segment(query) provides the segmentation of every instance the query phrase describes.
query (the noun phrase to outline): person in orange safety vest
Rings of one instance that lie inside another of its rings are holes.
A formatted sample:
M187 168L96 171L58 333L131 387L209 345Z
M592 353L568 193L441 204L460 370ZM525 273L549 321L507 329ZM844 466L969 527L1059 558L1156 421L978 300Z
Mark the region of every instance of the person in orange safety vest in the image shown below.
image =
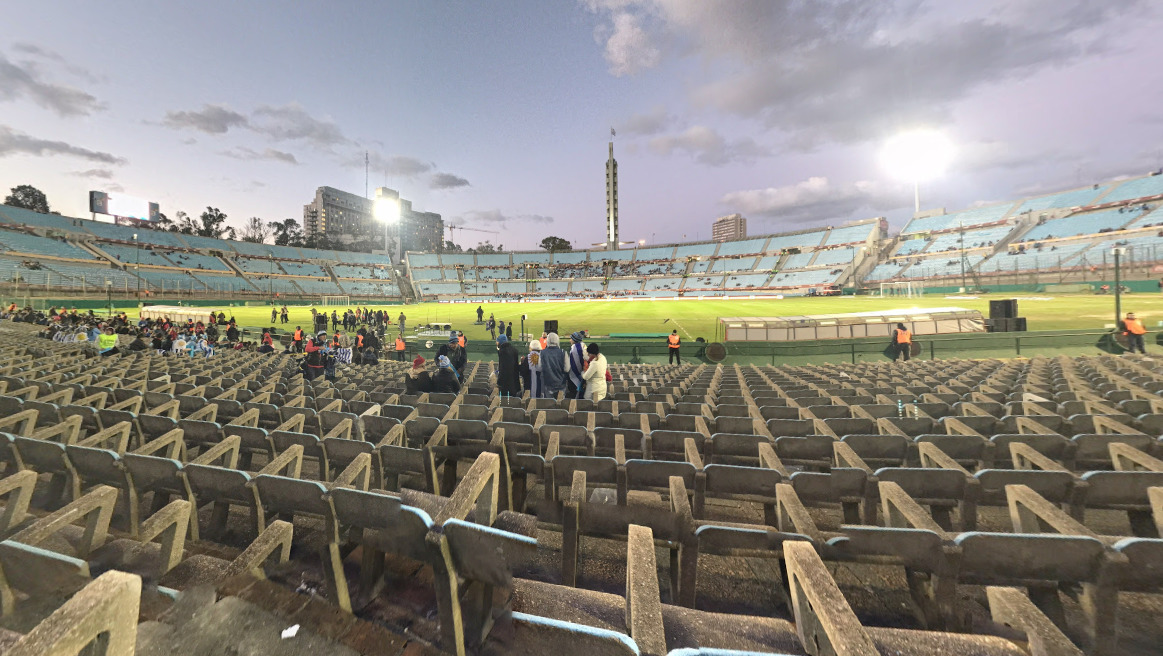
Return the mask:
M680 353L681 339L676 330L673 330L671 334L667 338L669 357L669 363L673 364L676 362L681 365L681 358Z
M911 359L912 335L911 331L907 329L903 323L898 323L896 328L893 333L893 344L895 348L895 352L893 358L895 363L902 355L905 362Z
M1144 339L1144 334L1147 332L1141 320L1137 319L1133 312L1128 312L1123 322L1123 333L1126 337L1128 342L1128 350L1133 354L1137 349L1140 353L1145 354Z
M405 356L406 344L402 336L397 336L395 340L396 361L405 362Z

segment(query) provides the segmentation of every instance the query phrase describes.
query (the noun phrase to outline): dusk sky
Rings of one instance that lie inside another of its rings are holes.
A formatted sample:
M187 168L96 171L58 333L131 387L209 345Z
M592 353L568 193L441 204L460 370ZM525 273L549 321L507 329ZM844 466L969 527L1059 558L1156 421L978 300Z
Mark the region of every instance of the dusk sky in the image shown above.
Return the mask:
M466 248L486 238L510 248L531 249L546 235L564 236L578 249L604 240L604 166L611 126L619 162L622 239L654 242L708 239L713 218L741 211L755 235L884 215L899 229L911 214L912 186L889 177L877 159L885 139L905 129L928 126L945 132L958 148L951 170L921 189L922 206L953 209L1145 173L1163 166L1163 4L1146 0L991 0L928 2L917 0L546 0L479 2L92 2L6 2L0 41L0 189L29 183L45 191L55 211L86 217L89 189L120 191L159 202L167 215L219 207L236 227L249 217L302 219L302 207L322 184L363 194L365 151L371 153L370 187L386 185L449 222L503 233L457 235Z

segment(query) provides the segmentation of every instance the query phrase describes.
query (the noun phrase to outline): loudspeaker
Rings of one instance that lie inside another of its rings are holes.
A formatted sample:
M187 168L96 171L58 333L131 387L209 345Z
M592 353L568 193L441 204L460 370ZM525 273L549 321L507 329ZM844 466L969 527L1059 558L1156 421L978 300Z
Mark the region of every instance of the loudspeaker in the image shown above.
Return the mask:
M1017 317L1017 299L1004 299L1002 300L990 300L990 318L997 319L1012 319Z
M1024 317L1017 317L1013 319L1014 325L1013 330L1017 332L1027 332L1027 319Z
M544 332L548 334L549 333L558 333L558 320L544 320Z
M1009 318L996 318L992 320L993 322L993 332L1013 332L1015 328L1016 320Z

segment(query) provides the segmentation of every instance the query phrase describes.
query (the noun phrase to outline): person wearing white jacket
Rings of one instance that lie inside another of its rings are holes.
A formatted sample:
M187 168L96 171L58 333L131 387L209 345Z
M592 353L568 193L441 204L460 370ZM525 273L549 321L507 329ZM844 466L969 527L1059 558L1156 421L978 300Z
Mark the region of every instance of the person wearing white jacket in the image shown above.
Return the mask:
M607 384L606 377L608 366L606 359L600 352L598 344L592 343L586 347L586 351L589 355L588 365L581 377L585 380L585 398L590 399L596 403L604 399L607 393Z

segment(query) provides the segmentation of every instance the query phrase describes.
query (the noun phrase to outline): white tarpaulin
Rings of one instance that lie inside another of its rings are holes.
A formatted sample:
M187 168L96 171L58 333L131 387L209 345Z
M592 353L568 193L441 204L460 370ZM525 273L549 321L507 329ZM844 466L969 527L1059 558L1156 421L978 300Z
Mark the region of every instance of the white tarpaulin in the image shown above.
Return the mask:
M191 318L195 323L199 321L206 323L210 322L210 313L218 314L219 308L152 305L143 307L140 312L140 317L155 320L168 318L171 322L184 323Z

